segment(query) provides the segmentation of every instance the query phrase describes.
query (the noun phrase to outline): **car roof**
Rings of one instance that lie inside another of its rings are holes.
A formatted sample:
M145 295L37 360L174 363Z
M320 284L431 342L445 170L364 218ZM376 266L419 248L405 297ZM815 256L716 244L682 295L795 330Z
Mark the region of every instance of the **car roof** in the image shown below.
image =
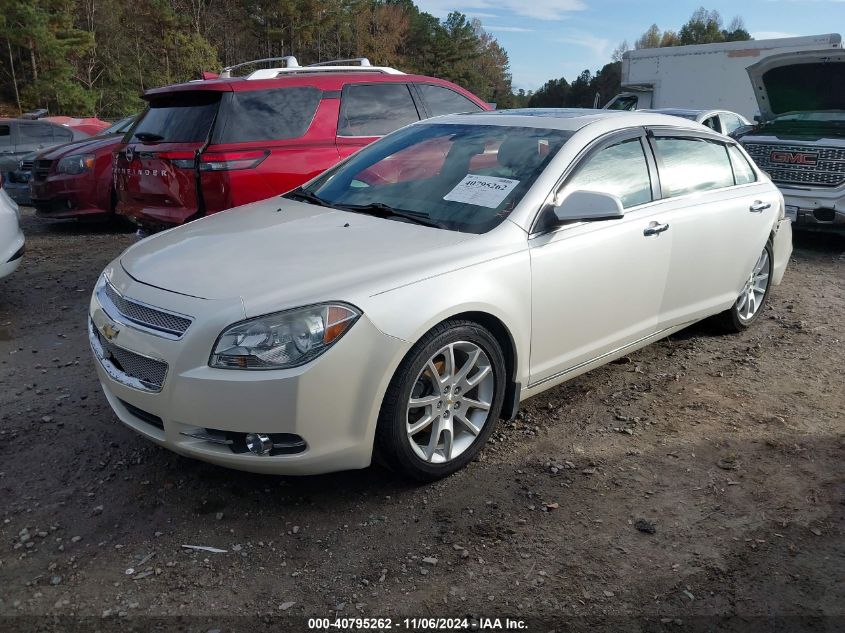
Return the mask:
M710 129L693 121L681 120L677 117L655 112L565 108L527 108L523 109L499 110L473 113L446 115L422 121L418 124L435 123L493 125L555 129L575 132L588 125L602 122L617 123L619 127L652 126L661 126L682 127L698 131Z
M176 92L189 91L248 91L286 87L309 86L331 91L342 89L344 85L352 83L426 83L447 86L464 94L472 95L465 90L445 80L423 75L383 73L377 70L347 70L329 71L324 69L319 72L309 71L286 73L273 78L259 79L250 79L244 77L219 78L204 80L198 80L151 89L145 92L143 96L147 99Z
M720 110L697 109L677 108L657 108L653 109L647 109L643 111L666 114L674 116L698 116L705 113L712 112L720 112Z

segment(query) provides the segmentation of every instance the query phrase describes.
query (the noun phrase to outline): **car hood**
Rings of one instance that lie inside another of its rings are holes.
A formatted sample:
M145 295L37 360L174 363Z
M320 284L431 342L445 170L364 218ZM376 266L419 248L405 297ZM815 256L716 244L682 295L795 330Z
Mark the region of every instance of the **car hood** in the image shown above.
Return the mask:
M159 234L139 242L121 255L121 264L128 274L142 283L183 294L206 299L241 298L248 316L259 314L270 305L277 309L332 299L350 301L454 269L470 259L483 256L483 236L439 229L326 208L279 198L275 198L214 215ZM469 247L456 248L462 242Z
M107 136L100 136L83 139L59 145L42 152L37 156L41 159L56 160L68 155L83 152L93 152L118 143L123 135L109 135Z
M790 112L812 112L834 110L845 110L845 90L841 90L845 82L845 52L838 48L786 53L767 57L747 68L763 120L769 120L778 115Z

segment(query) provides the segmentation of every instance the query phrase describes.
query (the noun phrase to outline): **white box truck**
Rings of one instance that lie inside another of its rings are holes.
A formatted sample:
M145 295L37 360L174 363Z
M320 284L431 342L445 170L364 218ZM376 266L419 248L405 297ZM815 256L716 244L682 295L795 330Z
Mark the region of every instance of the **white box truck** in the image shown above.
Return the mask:
M621 84L624 91L612 99L604 108L627 110L657 108L719 109L736 112L751 120L760 115L756 97L746 69L769 56L802 51L833 49L837 52L842 50L842 36L838 34L821 35L634 50L625 52L622 59Z

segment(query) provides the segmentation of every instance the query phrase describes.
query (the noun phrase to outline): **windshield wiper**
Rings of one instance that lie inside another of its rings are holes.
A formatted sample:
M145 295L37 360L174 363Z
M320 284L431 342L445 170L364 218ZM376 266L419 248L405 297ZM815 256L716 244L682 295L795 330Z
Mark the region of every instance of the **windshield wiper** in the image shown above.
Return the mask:
M383 203L378 202L365 205L342 205L341 208L352 212L368 214L383 218L387 218L391 217L402 218L421 225L448 230L449 227L442 223L431 219L430 217L424 214L397 209Z
M163 140L163 136L157 134L144 132L136 133L133 136L143 142L157 142Z
M297 188L283 195L283 197L290 199L303 201L320 206L331 208L335 208L332 204L313 193L300 188Z

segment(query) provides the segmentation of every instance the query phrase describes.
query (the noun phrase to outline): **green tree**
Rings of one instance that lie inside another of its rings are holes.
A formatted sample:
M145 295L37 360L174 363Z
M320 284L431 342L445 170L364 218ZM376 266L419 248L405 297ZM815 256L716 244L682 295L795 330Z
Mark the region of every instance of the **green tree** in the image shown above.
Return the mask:
M564 77L559 79L552 79L548 81L528 98L528 107L536 108L539 107L563 107L567 105L570 88L569 84Z
M86 113L93 111L94 99L74 78L74 64L91 49L92 41L90 35L74 26L71 8L74 3L63 0L31 0L25 3L14 0L1 0L0 11L5 17L0 35L6 41L9 63L8 69L10 76L15 66L15 90L19 95L20 103L22 108L46 107L53 113L71 110Z

